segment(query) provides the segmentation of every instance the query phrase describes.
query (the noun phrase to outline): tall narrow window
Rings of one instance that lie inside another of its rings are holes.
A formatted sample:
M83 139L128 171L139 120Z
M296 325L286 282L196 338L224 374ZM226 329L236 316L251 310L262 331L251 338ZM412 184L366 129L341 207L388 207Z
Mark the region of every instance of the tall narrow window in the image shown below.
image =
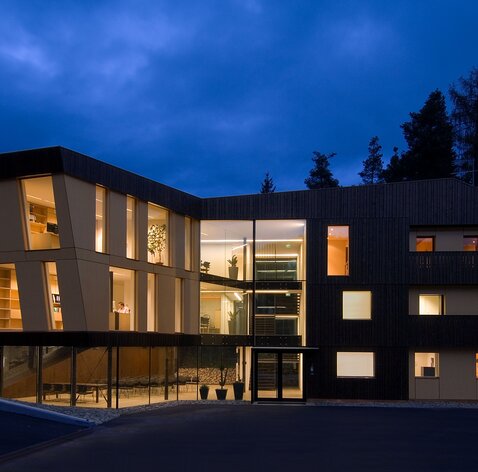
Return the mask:
M52 177L48 176L21 180L25 204L26 214L26 220L28 239L28 249L34 250L43 249L55 249L60 247L58 222L57 219Z
M185 270L192 271L192 263L191 265L192 257L192 235L191 233L192 229L191 218L185 216Z
M416 251L419 252L433 252L435 249L435 238L432 236L417 236L416 239Z
M169 239L168 226L169 214L168 210L148 202L148 239L147 243L148 251L148 262L163 265L168 265L169 261L168 253L169 251Z
M328 251L327 258L327 276L349 276L349 226L328 226L327 247Z
M0 329L22 329L22 321L18 287L16 273L14 264L0 264Z
M48 288L50 296L51 320L52 328L56 330L63 330L63 323L61 305L60 291L59 287L57 271L57 267L55 262L47 262L46 267L48 284Z
M155 331L156 309L155 298L156 300L155 291L155 275L151 273L148 273L147 278L147 331Z
M183 332L183 280L177 277L175 280L175 332Z
M419 315L440 315L444 314L444 296L439 294L435 294L429 295L419 294Z
M126 257L132 259L136 259L136 253L135 249L136 245L136 199L128 195L127 200L127 224L126 247Z
M438 353L415 353L415 377L439 377L439 364L438 366L439 357Z
M112 311L110 314L110 320L109 324L110 330L132 331L135 330L135 271L116 267L110 267L110 282L112 285L111 289L112 301Z
M343 319L360 319L371 320L371 300L372 296L370 291L343 291Z
M374 377L374 352L337 352L337 377Z
M96 229L95 250L102 253L106 252L106 221L105 217L106 197L106 189L100 186L96 186Z

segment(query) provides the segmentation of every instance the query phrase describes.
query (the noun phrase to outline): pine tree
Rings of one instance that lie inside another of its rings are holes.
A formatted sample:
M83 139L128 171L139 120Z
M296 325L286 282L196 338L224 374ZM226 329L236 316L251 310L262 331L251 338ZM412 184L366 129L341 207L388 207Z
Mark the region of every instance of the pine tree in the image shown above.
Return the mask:
M461 77L458 81L458 85L452 84L450 87L449 92L453 105L453 109L451 114L451 118L454 129L457 149L460 163L458 171L466 181L478 185L478 142L478 68L473 68L470 72L468 77Z
M363 170L359 174L362 179L363 184L374 184L383 182L382 173L383 175L382 147L379 143L379 139L378 136L373 136L370 141L368 148L369 154L367 158L363 162Z
M453 129L446 111L445 99L441 91L435 90L430 95L420 111L410 113L411 120L401 125L405 139L408 144L408 150L402 155L401 160L405 180L413 180L450 177L454 175L455 167L455 153L453 147L454 142Z
M396 182L401 181L405 179L405 174L400 156L398 153L398 147L395 146L393 149L393 154L390 159L389 163L386 168L382 173L382 177L384 181L388 183L391 182Z
M276 189L276 187L271 176L270 176L269 172L266 172L265 177L261 185L261 188L260 193L264 194L269 193L274 193Z
M337 153L323 154L314 150L312 159L315 165L310 171L310 176L303 181L309 189L316 189L332 187L338 187L339 183L337 179L334 178L332 173L329 168L329 159L333 158Z

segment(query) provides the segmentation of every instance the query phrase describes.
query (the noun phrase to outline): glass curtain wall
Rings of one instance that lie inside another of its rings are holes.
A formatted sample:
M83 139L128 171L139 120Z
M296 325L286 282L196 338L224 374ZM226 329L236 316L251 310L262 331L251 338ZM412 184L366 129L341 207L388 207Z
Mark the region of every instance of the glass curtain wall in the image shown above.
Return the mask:
M19 294L15 267L14 264L0 264L0 329L22 329L22 321Z
M26 225L28 238L27 244L27 248L31 250L46 249L55 249L60 247L59 232L53 186L52 176L22 179L22 186L25 208Z
M148 239L147 243L148 251L148 262L163 265L169 265L169 214L168 210L148 202Z

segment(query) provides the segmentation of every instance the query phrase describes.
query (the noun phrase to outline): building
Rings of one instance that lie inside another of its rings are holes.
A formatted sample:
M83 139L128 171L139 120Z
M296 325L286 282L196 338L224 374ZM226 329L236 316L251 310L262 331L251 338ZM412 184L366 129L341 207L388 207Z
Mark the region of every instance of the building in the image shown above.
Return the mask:
M116 407L163 400L198 398L200 385L229 388L228 398L233 398L232 383L241 380L248 400L292 401L316 398L405 399L477 399L478 319L478 189L461 181L449 179L331 189L201 199L64 148L54 147L0 154L0 218L5 226L0 233L0 387L3 397L27 400Z

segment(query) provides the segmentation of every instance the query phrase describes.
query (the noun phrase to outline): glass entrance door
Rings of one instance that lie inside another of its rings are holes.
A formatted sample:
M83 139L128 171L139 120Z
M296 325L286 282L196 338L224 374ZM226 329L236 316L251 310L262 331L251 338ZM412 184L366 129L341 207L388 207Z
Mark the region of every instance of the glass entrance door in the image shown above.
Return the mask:
M254 378L253 397L254 401L305 401L305 392L303 378L303 353L294 351L288 352L277 350L262 350L253 352L254 364Z

